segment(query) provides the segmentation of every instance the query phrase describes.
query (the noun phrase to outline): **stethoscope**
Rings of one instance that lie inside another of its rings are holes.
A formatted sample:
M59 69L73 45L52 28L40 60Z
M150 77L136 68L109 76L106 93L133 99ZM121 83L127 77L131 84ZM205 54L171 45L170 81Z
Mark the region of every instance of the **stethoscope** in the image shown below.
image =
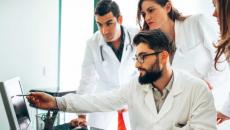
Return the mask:
M130 34L127 30L128 37L129 39L129 43L130 44L126 45L126 50L127 52L127 48L130 46L132 52L133 48L133 47L131 43L132 43ZM104 61L105 61L103 54L103 45L100 45L100 50L101 60Z

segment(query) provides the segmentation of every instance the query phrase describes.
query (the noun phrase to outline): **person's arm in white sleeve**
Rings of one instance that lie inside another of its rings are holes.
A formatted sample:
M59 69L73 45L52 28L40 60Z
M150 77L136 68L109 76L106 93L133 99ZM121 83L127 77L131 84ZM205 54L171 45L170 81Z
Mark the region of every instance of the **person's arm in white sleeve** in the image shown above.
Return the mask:
M82 113L99 112L113 111L118 109L122 107L122 106L126 104L127 98L129 94L129 87L130 89L129 85L125 87L120 87L120 89L116 89L108 92L97 94L86 94L82 95L76 94L69 94L62 97L58 97L56 98L57 104L60 110L70 112Z

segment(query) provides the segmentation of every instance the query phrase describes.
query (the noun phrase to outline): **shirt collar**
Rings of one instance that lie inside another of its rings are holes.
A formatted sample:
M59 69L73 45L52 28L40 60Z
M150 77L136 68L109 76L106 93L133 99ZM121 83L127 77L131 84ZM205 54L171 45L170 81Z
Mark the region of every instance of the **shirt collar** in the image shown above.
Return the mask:
M173 72L170 80L166 86L163 91L165 90L170 91L172 88L173 83L174 79L174 75ZM152 86L154 91L158 91L158 89L156 87Z
M121 39L119 48L123 45L125 40L125 35L124 28L121 24L120 29L121 27L121 38L120 36ZM108 45L113 48L112 44L110 43L112 42L106 42L107 44Z

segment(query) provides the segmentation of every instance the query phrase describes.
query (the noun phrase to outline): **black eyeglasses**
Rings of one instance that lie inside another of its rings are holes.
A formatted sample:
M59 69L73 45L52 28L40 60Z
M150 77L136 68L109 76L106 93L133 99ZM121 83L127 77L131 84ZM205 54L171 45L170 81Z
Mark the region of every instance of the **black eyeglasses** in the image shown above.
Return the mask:
M140 63L144 63L145 56L146 57L152 55L157 55L163 51L158 51L160 52L156 52L147 54L142 54L138 56L136 54L134 60L136 60Z

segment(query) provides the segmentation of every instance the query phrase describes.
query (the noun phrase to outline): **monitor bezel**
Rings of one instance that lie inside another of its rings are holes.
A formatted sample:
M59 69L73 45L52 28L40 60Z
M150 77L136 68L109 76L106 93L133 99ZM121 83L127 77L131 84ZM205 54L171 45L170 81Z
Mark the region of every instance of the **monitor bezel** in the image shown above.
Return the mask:
M22 85L21 87L20 78L18 77L2 82L0 82L0 90L2 97L3 102L6 112L6 113L8 120L10 128L10 129L15 130L20 130L20 126L17 119L13 104L11 100L11 94L10 96L7 92L7 87L11 87L6 85L9 83L11 83L15 82L15 83L17 82L20 86L21 94L23 94ZM26 105L29 118L29 122L27 126L27 128L28 128L31 122L31 120L29 114L27 105ZM24 102L25 102L24 96L23 98Z

